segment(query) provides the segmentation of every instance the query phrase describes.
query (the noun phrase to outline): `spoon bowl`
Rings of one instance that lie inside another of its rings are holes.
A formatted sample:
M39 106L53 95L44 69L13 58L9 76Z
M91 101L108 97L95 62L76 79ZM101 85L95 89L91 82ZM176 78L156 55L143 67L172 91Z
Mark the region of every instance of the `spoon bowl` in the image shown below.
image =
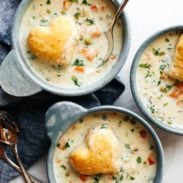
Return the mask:
M1 112L0 119L0 142L10 147L12 150L23 175L24 179L26 183L33 183L29 175L23 165L18 154L17 146L18 140L18 136L19 130L13 119L9 114L5 112Z
M108 49L104 59L103 62L98 65L97 68L99 68L108 62L113 51L114 47L114 38L113 33L115 25L124 9L126 6L129 0L124 0L122 4L119 7L116 13L108 30L105 32L104 33L108 42Z

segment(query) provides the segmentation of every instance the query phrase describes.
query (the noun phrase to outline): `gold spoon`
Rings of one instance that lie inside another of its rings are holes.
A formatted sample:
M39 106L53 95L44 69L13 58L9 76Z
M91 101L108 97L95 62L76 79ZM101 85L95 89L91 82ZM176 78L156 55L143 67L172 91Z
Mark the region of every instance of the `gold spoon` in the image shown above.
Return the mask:
M21 173L21 170L18 165L13 162L7 155L5 151L3 146L0 145L0 159L7 163L8 164L12 167L17 171L20 173ZM31 178L33 183L41 183L41 181L34 177L35 176L30 175Z
M5 144L11 147L11 148L13 152L17 162L21 170L23 176L26 183L32 183L32 182L29 175L23 165L19 157L17 148L18 138L19 129L18 128L12 117L7 113L3 111L0 111L0 142Z
M26 183L33 183L29 175L23 165L19 157L17 149L18 138L17 133L11 131L11 130L4 128L1 126L0 127L0 142L7 145L8 146L10 146L13 152L17 162L21 170L23 176Z
M129 0L124 0L122 4L119 7L116 13L108 30L105 32L104 33L107 39L108 43L108 48L107 53L102 63L101 63L96 67L98 68L102 66L108 62L113 51L114 47L114 37L113 35L114 27L121 14L123 11Z

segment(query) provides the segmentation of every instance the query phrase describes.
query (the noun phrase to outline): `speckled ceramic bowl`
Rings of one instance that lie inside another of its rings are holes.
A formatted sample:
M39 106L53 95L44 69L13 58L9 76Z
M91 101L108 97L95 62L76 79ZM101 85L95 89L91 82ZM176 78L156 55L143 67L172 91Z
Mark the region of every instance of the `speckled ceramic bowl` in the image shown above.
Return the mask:
M124 114L125 114L131 117L141 124L149 133L154 141L155 145L155 148L157 156L157 169L154 183L160 183L162 179L163 171L164 158L162 146L158 136L157 136L155 131L153 129L145 120L136 114L135 113L123 108L111 106L96 107L88 110L74 103L68 102L60 102L50 107L46 114L46 125L48 136L50 137L51 141L51 146L49 152L47 163L47 170L49 181L51 183L56 183L53 166L53 159L56 147L57 147L58 141L60 138L70 126L78 120L92 113L99 112L118 112Z
M145 41L144 42L140 47L137 52L134 58L131 68L130 74L130 78L131 88L132 94L137 105L143 114L146 116L148 120L160 128L168 132L173 133L179 135L183 135L183 129L175 128L172 127L167 125L156 119L152 115L147 109L147 107L143 104L142 100L139 95L137 89L136 73L139 61L143 53L148 46L155 40L160 36L166 33L173 31L183 31L183 26L174 26L160 31L156 33Z
M21 52L19 40L19 35L20 25L24 14L27 9L32 1L33 0L22 0L17 10L14 18L12 30L13 48L15 50L14 54L14 58L17 58L17 60L21 65L22 68L25 72L29 78L30 78L42 88L48 91L58 95L67 96L78 96L90 93L97 90L101 88L111 81L118 73L122 67L127 57L129 51L130 41L129 27L127 19L125 14L122 14L121 19L123 26L123 43L119 59L118 60L111 70L110 72L111 73L106 75L97 81L90 85L76 89L69 89L57 87L50 84L45 81L41 80L39 76L35 74L28 64L27 60L25 60L22 53ZM117 8L119 5L118 1L114 0L113 1L113 3Z

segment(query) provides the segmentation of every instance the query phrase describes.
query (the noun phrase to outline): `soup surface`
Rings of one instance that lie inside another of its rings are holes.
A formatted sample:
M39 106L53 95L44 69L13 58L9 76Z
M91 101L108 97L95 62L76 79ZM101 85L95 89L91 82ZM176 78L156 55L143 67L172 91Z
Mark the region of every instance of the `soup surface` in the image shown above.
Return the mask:
M73 124L60 139L54 154L54 171L57 183L78 183L82 182L91 183L118 183L123 182L148 183L153 182L156 174L157 161L156 163L156 155L154 142L146 129L141 125L134 120L127 116L120 113L106 112L104 113L94 113L87 116ZM85 137L90 129L100 126L100 128L105 128L107 123L113 131L119 141L120 147L120 172L116 174L100 174L92 176L84 176L77 173L71 166L69 161L69 157L72 151L85 142Z
M120 21L116 24L114 32L114 50L109 62L99 69L96 70L96 66L102 62L107 52L108 47L108 43L104 33L108 28L116 9L106 0L78 0L74 1L68 0L33 0L30 6L27 10L23 18L20 30L20 34L19 36L22 53L30 66L36 74L38 74L40 78L49 83L62 88L76 88L88 85L104 77L111 69L118 58L122 45L122 27ZM51 20L61 16L65 16L71 19L75 24L74 30L77 36L72 38L76 43L76 47L72 48L67 44L66 51L68 57L69 55L69 63L66 67L61 64L56 64L50 61L46 62L32 54L27 43L28 36L32 29L38 26L44 27L49 27ZM73 50L72 54L69 52Z
M171 32L163 35L158 38L149 45L145 50L143 54L140 59L137 70L136 76L136 80L138 93L142 101L144 106L148 109L153 118L174 128L183 128L183 94L183 83L167 78L166 74L170 69L172 63L175 50L177 42L180 36L180 32Z

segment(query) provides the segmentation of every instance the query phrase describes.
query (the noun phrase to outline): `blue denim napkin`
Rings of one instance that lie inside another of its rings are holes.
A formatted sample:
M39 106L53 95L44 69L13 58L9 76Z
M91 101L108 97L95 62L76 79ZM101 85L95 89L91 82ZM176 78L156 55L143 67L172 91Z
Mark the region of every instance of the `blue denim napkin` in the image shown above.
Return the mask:
M112 104L121 94L124 90L124 85L119 81L115 79L110 83L106 86L100 90L94 93L84 96L71 98L61 97L50 94L46 92L42 92L33 96L24 98L19 97L19 98L11 96L3 92L3 91L0 87L0 110L4 110L10 113L15 119L20 129L20 138L18 146L18 150L21 158L24 164L27 168L32 165L35 161L46 153L47 153L49 146L49 140L46 133L44 122L44 116L46 111L50 106L56 102L66 100L75 102L87 108L107 104ZM12 18L20 1L21 0L0 0L0 64L11 48L11 24ZM16 171L0 160L0 183L7 183L11 179L18 175ZM14 158L8 148L7 152L12 159Z

